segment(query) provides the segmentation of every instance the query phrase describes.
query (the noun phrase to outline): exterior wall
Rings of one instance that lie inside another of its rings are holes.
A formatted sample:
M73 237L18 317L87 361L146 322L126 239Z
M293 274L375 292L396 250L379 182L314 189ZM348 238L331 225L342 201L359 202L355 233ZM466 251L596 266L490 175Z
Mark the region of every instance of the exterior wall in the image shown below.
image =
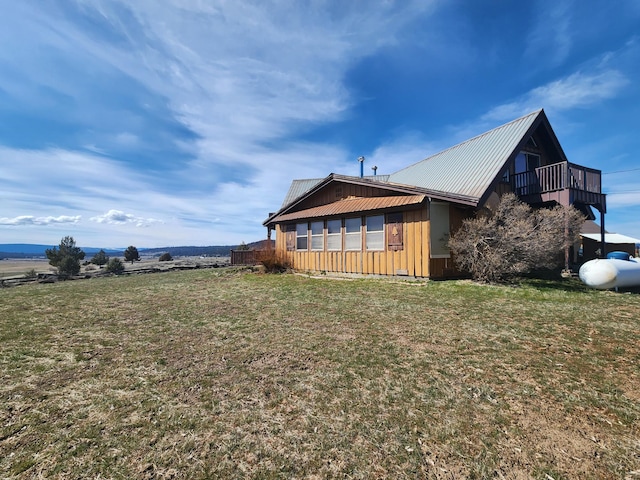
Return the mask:
M428 210L426 206L421 208L403 212L402 230L403 244L400 250L388 246L387 235L387 223L385 219L385 245L384 250L376 251L367 251L364 247L366 233L362 233L363 248L359 251L326 251L326 228L325 233L325 251L310 251L287 250L287 244L285 226L280 224L276 226L276 251L287 258L295 270L302 271L330 272L352 274L397 275L405 275L419 277L429 277L429 231Z
M385 230L384 251L367 251L364 247L366 233L362 233L362 249L358 251L330 251L326 249L327 241L325 228L324 251L303 250L287 250L286 225L278 224L275 229L276 235L276 251L287 258L295 270L301 271L372 275L406 276L422 278L443 278L460 275L454 268L452 258L430 258L430 226L428 205L418 209L403 211L402 232L402 247L389 246L388 215L385 215ZM450 211L450 223L452 233L458 227L465 215L465 211L451 206ZM375 211L368 214L374 215Z

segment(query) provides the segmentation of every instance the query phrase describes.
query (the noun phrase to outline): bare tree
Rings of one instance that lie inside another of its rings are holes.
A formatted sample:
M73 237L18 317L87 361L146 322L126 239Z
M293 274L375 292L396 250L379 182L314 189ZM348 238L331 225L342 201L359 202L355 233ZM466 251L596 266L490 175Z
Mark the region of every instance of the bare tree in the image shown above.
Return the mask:
M559 206L534 210L528 205L523 203L513 194L505 194L495 209L483 212L474 218L465 220L460 228L450 239L449 244L458 267L472 274L474 279L485 282L502 282L537 269L552 269L562 265L564 252L577 241L584 216L574 208ZM568 254L564 254L564 260L568 263Z

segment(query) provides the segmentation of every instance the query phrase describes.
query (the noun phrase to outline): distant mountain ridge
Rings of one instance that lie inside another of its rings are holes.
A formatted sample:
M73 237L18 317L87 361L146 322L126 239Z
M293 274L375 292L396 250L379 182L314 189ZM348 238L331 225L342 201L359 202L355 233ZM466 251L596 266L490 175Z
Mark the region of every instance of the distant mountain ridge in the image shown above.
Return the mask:
M44 255L45 250L53 247L53 245L29 244L0 244L0 253L12 253L35 254L39 254Z
M174 256L229 256L232 249L238 248L238 245L228 245L224 246L183 246L156 248L138 248L140 255L158 255L167 252ZM18 258L45 257L45 251L59 245L28 244L0 244L0 259L5 258ZM79 247L85 252L87 261L102 248L93 247ZM122 256L126 246L121 249L103 249L108 256ZM246 244L246 248L253 249L265 247L266 240Z
M45 257L45 250L60 246L58 245L28 244L0 244L0 258L18 258L41 257ZM87 257L93 256L94 255L101 250L101 248L91 247L80 247L85 253ZM124 248L122 249L102 249L109 255L122 255Z

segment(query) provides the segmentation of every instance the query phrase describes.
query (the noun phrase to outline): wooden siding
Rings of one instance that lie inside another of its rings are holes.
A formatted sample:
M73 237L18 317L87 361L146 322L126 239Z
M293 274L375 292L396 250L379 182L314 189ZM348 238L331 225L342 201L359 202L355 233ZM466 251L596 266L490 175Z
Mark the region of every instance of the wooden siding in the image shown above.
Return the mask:
M366 239L366 232L362 231L362 251L303 251L287 250L287 245L285 232L286 226L279 223L276 227L276 250L285 255L296 271L330 272L350 274L397 275L404 275L418 277L429 277L429 245L428 238L429 232L428 209L424 206L419 209L404 211L401 226L402 230L403 246L401 250L396 247L389 247L385 237L385 250L377 251L367 251L364 247Z
M392 192L387 189L383 189L370 186L345 183L337 183L330 188L326 188L297 205L295 210L302 210L318 206L330 204L338 200L345 199L351 197L376 197L394 195L398 195L398 192Z

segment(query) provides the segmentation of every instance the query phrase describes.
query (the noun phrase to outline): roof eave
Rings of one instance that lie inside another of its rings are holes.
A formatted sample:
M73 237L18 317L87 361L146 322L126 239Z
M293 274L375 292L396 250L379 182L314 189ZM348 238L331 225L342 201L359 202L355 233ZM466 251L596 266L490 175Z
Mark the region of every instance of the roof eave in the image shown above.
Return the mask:
M333 181L339 181L352 184L366 186L373 186L393 191L399 191L397 186L393 185L388 182L378 181L366 178L348 176L332 173L331 173L312 188L292 201L270 216L263 222L263 226L268 226L273 223L273 219L289 211L297 205L317 192ZM415 192L415 190L406 190L402 193L421 193L419 192Z

